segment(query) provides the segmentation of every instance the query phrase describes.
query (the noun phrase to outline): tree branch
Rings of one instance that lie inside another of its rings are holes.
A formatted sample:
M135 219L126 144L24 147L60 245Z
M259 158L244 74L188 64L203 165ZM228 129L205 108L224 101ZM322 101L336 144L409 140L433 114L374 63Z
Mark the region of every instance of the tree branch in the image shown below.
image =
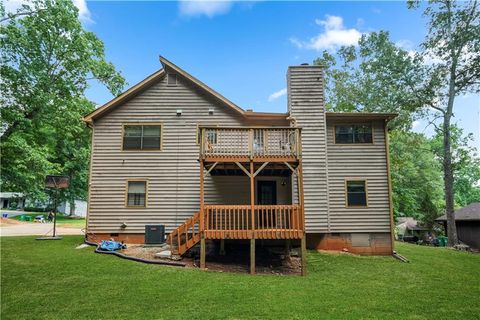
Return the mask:
M44 11L47 9L37 9L39 10L34 10L26 12L21 12L14 14L9 15L1 19L0 18L0 23L2 23L2 22L17 18L18 17L30 15L38 13L42 11Z

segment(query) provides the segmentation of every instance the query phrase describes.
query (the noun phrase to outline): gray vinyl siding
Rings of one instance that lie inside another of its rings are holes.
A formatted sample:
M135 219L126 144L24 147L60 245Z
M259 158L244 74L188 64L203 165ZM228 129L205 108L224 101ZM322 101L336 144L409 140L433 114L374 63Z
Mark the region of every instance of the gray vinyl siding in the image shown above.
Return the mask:
M263 125L259 122L246 124L243 116L228 107L208 98L191 84L178 75L178 86L167 85L165 77L135 97L94 122L89 211L88 218L88 231L95 233L144 233L144 224L165 224L168 232L177 227L199 210L199 181L200 171L198 159L199 147L196 142L197 124L228 126ZM250 195L248 179L244 177L213 177L207 176L205 180L205 199L207 204L238 204L249 203ZM122 151L122 124L141 122L162 123L162 151ZM144 179L148 181L147 208L125 208L126 184L127 179ZM277 196L279 203L290 203L292 195L280 192ZM177 109L182 109L182 115L178 118L176 114ZM124 231L119 228L123 222L128 226ZM214 114L209 116L208 109L215 108Z
M327 126L329 205L329 232L390 232L390 220L388 186L384 128L384 123L380 121L372 122L374 135L372 144L366 144L346 145L334 144L334 124L353 123L353 121L333 122L328 121ZM345 182L346 178L366 179L368 190L368 208L346 208Z
M165 224L168 232L181 224L199 209L199 179L200 171L198 159L199 147L196 143L197 124L206 124L230 126L238 126L245 125L242 116L235 111L206 97L178 75L178 86L167 85L165 77L135 97L98 120L94 122L93 155L90 193L90 208L88 226L89 232L99 233L108 232L119 232L120 223L124 222L128 225L124 232L131 233L144 233L144 224ZM162 151L122 151L122 124L137 122L153 122L162 124ZM146 208L125 208L126 179L148 179L148 199ZM206 190L212 189L210 177L206 177ZM215 110L213 115L208 115L208 109L213 106ZM182 115L177 118L176 109L182 109Z
M326 152L324 95L323 78L323 71L321 67L317 66L299 66L295 67L289 67L287 78L288 82L288 91L289 111L291 115L296 121L296 125L302 128L302 153L304 196L304 204L306 231L310 233L327 231L328 225L327 165ZM297 190L295 184L293 189Z
M209 184L205 191L205 204L212 204L243 205L250 205L250 179L246 176L215 176L210 178L214 181ZM281 205L290 204L292 203L292 199L290 178L286 177L268 176L257 176L255 179L255 202L257 202L257 196L256 192L257 188L257 182L263 180L272 181L276 181L277 193L277 204ZM285 185L281 185L283 181Z

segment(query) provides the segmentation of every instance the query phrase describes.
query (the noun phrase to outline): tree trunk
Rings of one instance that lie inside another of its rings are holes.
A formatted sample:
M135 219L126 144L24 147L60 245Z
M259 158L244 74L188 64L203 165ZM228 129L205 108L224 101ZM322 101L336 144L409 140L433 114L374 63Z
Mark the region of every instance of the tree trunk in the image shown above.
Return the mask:
M443 138L443 147L444 151L443 164L444 177L445 199L445 209L447 220L447 226L448 246L453 246L459 243L458 242L456 227L454 213L454 205L453 174L452 164L451 145L450 117L449 115L445 115L443 127L444 134Z
M75 200L71 200L70 203L70 210L69 215L72 216L75 214Z

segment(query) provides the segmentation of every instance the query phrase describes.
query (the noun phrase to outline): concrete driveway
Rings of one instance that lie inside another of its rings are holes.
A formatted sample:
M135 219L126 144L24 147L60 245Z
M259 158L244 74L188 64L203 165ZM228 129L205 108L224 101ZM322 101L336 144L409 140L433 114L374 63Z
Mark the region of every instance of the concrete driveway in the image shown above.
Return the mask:
M51 236L53 233L53 223L33 223L23 222L7 223L3 218L0 227L0 236L25 236L29 235L42 236ZM67 235L83 235L81 228L65 227L58 227L57 225L56 231L58 236Z

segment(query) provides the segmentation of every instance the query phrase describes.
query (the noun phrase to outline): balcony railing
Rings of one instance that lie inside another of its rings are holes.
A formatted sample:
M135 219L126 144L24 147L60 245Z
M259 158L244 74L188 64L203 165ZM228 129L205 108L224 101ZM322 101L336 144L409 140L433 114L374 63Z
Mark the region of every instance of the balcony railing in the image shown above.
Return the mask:
M250 239L253 237L259 239L298 239L302 237L304 226L304 221L300 205L255 205L253 215L251 205L205 205L205 227L204 225L205 238L210 239Z
M284 127L253 128L218 127L200 127L200 154L201 158L214 157L247 157L251 158L274 157L299 158L301 154L300 132L300 128Z

